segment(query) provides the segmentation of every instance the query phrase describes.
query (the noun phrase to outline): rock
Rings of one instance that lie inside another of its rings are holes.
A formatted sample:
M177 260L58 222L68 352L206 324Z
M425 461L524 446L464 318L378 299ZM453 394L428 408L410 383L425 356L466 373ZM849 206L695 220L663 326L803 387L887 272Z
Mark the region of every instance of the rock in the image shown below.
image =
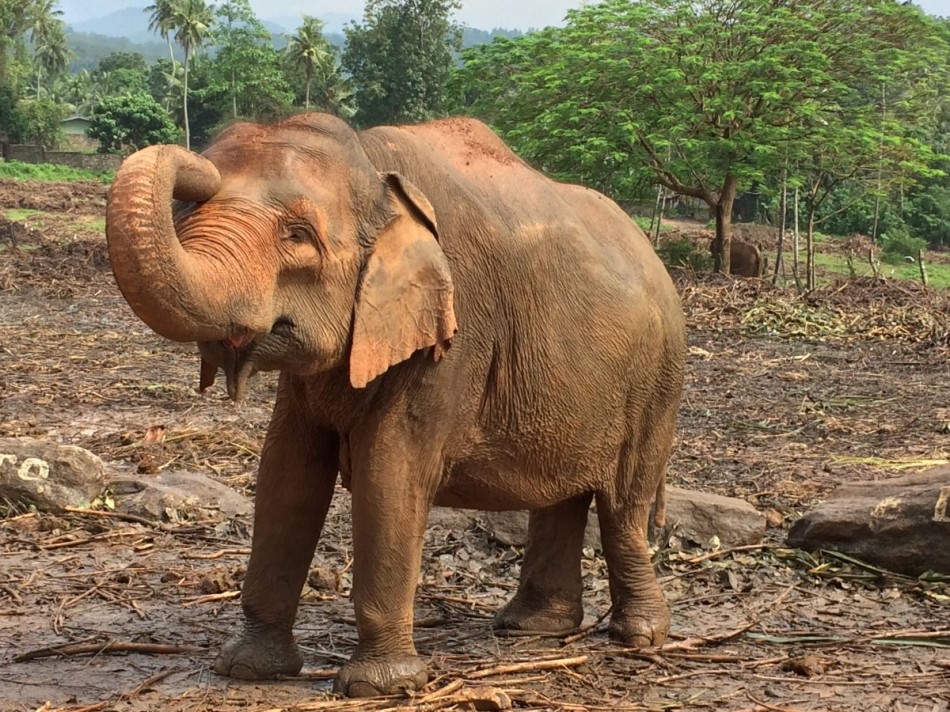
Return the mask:
M665 532L675 531L677 535L700 544L706 544L716 536L722 546L729 547L756 544L762 541L766 531L766 518L751 505L743 500L667 486L666 495L666 517ZM514 512L488 512L480 515L491 537L503 545L522 546L526 543L528 514L522 511ZM602 552L602 547L596 510L592 508L585 533L584 546Z
M253 509L252 501L230 488L202 474L191 472L163 472L153 475L134 475L117 477L110 482L114 492L117 511L158 520L178 521L199 517L205 519L226 519L238 515L248 515Z
M427 528L438 527L448 531L461 533L471 528L478 520L479 514L476 510L458 509L435 506L431 508L427 523Z
M833 492L829 499L793 524L787 538L787 545L811 551L824 548L840 551L886 569L915 576L930 570L950 574L950 465L927 471L885 480L857 482L843 485Z
M53 512L62 510L66 507L88 507L93 500L101 494L104 486L104 470L102 461L94 454L78 446L57 444L29 438L0 438L0 495L14 502L34 505L40 510Z
M528 511L517 511L483 512L478 516L484 524L491 539L505 546L524 546L527 540L528 518ZM596 525L596 521L589 518L585 539L592 528L597 531L598 545L599 547L599 531Z
M767 528L766 517L752 505L744 500L708 493L671 487L666 488L666 517L665 530L673 526L677 535L703 545L708 544L713 537L717 537L722 547L730 547L759 544L763 539Z

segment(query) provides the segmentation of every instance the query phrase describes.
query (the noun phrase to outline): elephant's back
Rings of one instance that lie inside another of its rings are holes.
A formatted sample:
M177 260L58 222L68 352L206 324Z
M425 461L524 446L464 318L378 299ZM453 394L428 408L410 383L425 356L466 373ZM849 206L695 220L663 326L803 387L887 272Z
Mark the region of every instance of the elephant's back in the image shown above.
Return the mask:
M606 314L616 328L630 331L645 318L645 312L658 313L673 321L680 319L679 299L667 272L640 228L611 200L595 190L555 181L535 170L515 154L485 124L473 119L454 118L408 127L381 127L360 133L361 144L378 170L400 172L424 192L435 208L442 246L451 262L462 308L470 295L482 306L495 302L496 310L508 307L497 300L520 299L517 308L545 312L552 319L593 319ZM492 293L480 294L487 286Z

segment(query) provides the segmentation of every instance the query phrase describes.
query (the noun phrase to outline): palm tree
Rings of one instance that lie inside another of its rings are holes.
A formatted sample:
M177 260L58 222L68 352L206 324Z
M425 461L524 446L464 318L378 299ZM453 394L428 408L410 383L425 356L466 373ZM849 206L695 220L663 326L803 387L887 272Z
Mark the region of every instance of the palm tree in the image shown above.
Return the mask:
M34 25L32 36L37 74L37 99L40 95L41 75L45 73L46 77L50 80L50 90L54 80L65 71L69 63L70 53L65 33L65 23L57 19L51 19L47 17L40 25Z
M335 63L330 45L323 35L323 23L320 19L307 15L303 15L303 23L297 30L296 34L287 36L288 43L285 49L286 57L293 66L304 69L306 78L305 103L305 108L309 109L311 89L314 75L317 69L325 70L327 65L333 66Z
M210 28L214 21L213 9L206 4L204 0L178 0L175 4L171 22L176 42L180 45L184 53L183 96L183 118L186 148L190 148L190 130L188 112L188 78L189 66L192 54L195 50L199 49L204 39L209 33Z
M32 0L32 4L27 9L31 30L30 38L34 46L41 42L44 35L54 31L57 26L62 30L63 22L58 18L63 15L63 11L55 8L59 0Z
M171 35L173 28L173 20L178 2L178 0L155 0L154 4L148 6L143 10L150 14L148 28L150 32L157 32L167 43L171 62L174 64L175 60L172 46Z
M63 71L68 63L68 49L65 37L64 24L59 18L63 12L55 7L59 0L32 0L23 8L30 31L30 40L33 46L34 57L36 68L36 97L40 97L42 86L42 76L44 69L50 77Z
M101 98L99 88L88 70L82 69L77 73L64 75L57 81L54 87L54 97L59 102L70 106L75 113L82 114L89 114L98 103Z
M355 93L351 84L341 73L339 65L335 61L331 61L319 66L316 73L319 99L322 109L342 118L351 118L356 114L355 100Z

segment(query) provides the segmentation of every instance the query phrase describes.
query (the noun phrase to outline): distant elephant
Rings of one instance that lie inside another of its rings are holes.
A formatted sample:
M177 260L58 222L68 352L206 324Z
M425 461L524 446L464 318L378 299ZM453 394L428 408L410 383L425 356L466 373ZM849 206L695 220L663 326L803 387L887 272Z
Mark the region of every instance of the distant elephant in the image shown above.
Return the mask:
M730 274L737 276L750 277L761 277L764 272L764 262L761 252L757 246L751 243L733 239L730 243ZM715 260L717 252L715 238L710 244L710 250Z
M291 632L299 599L339 474L352 495L353 591L359 645L337 676L335 690L353 697L421 688L428 678L412 639L413 603L428 512L432 504L485 510L532 509L519 589L494 620L497 629L562 632L583 621L580 557L589 504L596 497L613 603L609 635L627 646L659 645L668 634L669 613L651 565L645 533L653 500L661 518L663 486L683 382L685 331L680 301L666 270L640 229L611 200L589 189L555 182L532 170L483 124L467 118L357 132L333 116L305 113L272 126L239 124L224 131L201 156L172 145L145 148L124 160L109 194L106 231L117 284L135 313L157 333L175 341L196 341L202 356L202 390L223 368L230 397L240 399L249 378L260 370L281 370L276 400L259 467L252 551L242 591L245 629L223 647L213 666L216 673L255 680L299 672L302 662Z

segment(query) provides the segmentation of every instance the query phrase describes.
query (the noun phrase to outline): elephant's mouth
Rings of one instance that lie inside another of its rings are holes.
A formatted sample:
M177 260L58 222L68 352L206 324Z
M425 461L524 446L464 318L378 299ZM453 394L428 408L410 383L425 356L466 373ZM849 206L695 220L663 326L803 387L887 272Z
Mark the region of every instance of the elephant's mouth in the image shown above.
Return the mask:
M274 323L269 333L261 335L253 333L243 327L236 327L228 339L212 342L201 342L198 347L202 357L201 379L199 388L202 392L213 383L218 368L224 372L228 396L235 401L243 399L249 379L261 370L271 370L281 367L276 361L281 353L287 349L294 335L296 327L291 317L281 316Z

